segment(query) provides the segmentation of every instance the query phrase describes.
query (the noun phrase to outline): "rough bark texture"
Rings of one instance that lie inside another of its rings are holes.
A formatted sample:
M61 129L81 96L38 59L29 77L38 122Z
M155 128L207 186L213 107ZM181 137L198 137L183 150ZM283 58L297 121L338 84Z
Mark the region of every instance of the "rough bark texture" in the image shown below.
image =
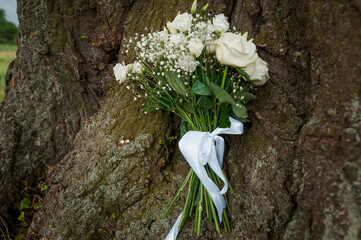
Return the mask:
M19 0L18 5L18 13L20 21L18 43L19 48L16 59L11 65L6 77L6 98L0 107L0 215L6 218L8 225L12 222L10 215L17 216L19 203L22 198L21 193L21 181L26 180L32 187L39 177L43 175L47 164L54 165L72 149L74 137L83 125L85 120L99 109L99 103L107 88L107 83L113 81L107 71L100 68L100 63L108 63L114 61L119 49L119 43L107 44L96 49L90 41L80 38L84 34L101 36L105 25L105 13L108 8L105 4L94 1L35 1ZM112 14L116 25L122 26L124 13L129 9L129 5L118 3L117 11Z
M2 167L2 173L21 167L25 170L14 178L7 177L13 182L47 162L52 164L64 157L51 174L53 184L46 197L43 205L34 218L29 236L34 232L49 239L155 239L164 238L181 210L184 195L165 220L161 216L189 169L177 150L170 160L163 163L164 149L158 142L175 134L172 116L164 112L148 115L140 114L141 102L132 102L132 95L122 87L113 87L103 102L98 113L91 117L75 138L73 151L73 138L83 124L81 120L95 112L99 101L94 93L97 89L90 82L106 82L105 71L96 70L97 63L115 61L110 53L96 54L103 49L94 47L79 38L84 32L89 35L101 28L98 19L104 19L102 13L107 10L111 23L117 25L127 38L137 32L146 32L145 27L158 29L178 12L187 10L192 1L112 1L102 2L74 0L64 2L59 9L44 0L35 2L29 1L20 2L20 44L36 49L30 53L20 49L17 60L7 76L19 79L13 88L8 87L6 100L1 109L1 124L7 128L0 138L1 161L14 167ZM250 105L252 125L247 125L245 134L241 137L226 137L228 144L225 169L236 192L228 195L231 207L230 218L234 231L222 237L227 239L361 239L361 103L360 63L361 35L361 3L354 1L296 1L238 0L238 1L211 1L212 12L223 12L230 16L231 25L251 34L259 48L259 55L269 63L271 80L257 92L258 100ZM201 239L216 239L214 231L203 221ZM179 239L193 238L191 220L179 235ZM121 137L129 138L132 142L123 146L116 145ZM31 26L45 27L30 38ZM73 121L68 115L68 111L77 116L76 127L69 127ZM39 20L25 24L32 11L38 11L31 17ZM88 90L87 94L79 94L79 88ZM36 100L36 109L27 98ZM61 47L55 48L51 41L57 42ZM71 83L72 79L89 81ZM54 25L49 24L55 19L61 19ZM82 56L82 61L76 61L78 55ZM125 59L120 53L117 60ZM63 35L53 35L62 30ZM37 125L43 128L37 133Z

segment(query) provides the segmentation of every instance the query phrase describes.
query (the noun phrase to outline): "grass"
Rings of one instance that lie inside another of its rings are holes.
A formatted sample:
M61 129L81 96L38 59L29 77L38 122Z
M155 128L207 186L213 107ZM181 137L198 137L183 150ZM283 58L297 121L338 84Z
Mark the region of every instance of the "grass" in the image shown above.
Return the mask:
M0 44L0 52L5 51L16 52L17 48L17 45L4 44Z
M16 52L17 46L15 45L0 44L0 103L2 102L5 96L5 75L10 63L14 60L16 56Z

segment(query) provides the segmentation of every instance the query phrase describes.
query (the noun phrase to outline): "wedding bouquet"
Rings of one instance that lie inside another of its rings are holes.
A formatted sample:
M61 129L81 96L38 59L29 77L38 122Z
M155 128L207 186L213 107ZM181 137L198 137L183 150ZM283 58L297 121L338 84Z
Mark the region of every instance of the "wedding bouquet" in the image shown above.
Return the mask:
M175 239L187 219L195 212L195 222L194 231L199 237L203 211L213 227L213 223L219 235L222 221L225 231L231 231L226 211L227 202L224 195L228 189L229 183L221 169L223 159L224 141L218 134L243 134L243 122L249 121L246 106L249 101L257 98L252 94L257 86L263 85L269 79L267 63L259 57L252 39L247 40L247 33L242 34L230 29L230 24L222 13L211 18L209 14L205 14L208 4L203 7L200 12L196 13L197 4L195 0L192 6L191 13L178 14L172 22L168 22L162 31L152 31L147 34L138 34L127 40L125 53L131 52L136 55L136 61L127 65L118 63L113 69L117 82L127 84L127 88L133 90L136 98L145 98L144 113L148 113L161 109L169 111L177 115L182 119L180 129L181 138L179 145L181 151L191 168L175 197L164 214L164 218L179 197L182 190L188 185L188 189L183 212L179 216L167 239Z

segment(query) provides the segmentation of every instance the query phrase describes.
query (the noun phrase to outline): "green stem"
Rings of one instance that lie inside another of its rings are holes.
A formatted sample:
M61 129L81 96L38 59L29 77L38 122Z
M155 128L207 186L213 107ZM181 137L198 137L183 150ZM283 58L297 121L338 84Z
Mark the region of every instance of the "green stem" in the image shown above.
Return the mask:
M198 218L196 222L197 223L196 228L196 233L198 237L200 235L201 223L203 207L203 194L204 188L203 184L200 184L199 193L199 198L197 206L198 215L197 216Z
M204 187L205 204L206 206L206 212L207 218L210 218L210 213L208 200L207 195L207 191Z
M182 215L178 229L179 232L182 228L184 224L187 217L188 217L190 205L191 199L191 194L192 190L194 187L194 181L197 176L195 175L193 171L192 170L192 174L191 178L187 195L185 205L183 211L183 215Z
M213 202L209 194L208 195L208 196L210 204L211 211L213 218L216 230L218 234L219 236L220 234L220 227L218 222L218 218Z
M195 182L195 187L193 188L192 195L192 200L190 206L189 216L191 217L192 215L193 209L195 204L195 200L197 196L197 190L200 183L200 181L197 176Z
M166 217L166 216L180 195L181 192L185 187L193 172L192 168L188 173L181 186L176 195L170 204L163 216L163 218Z
M225 229L227 232L231 232L231 230L228 218L226 211L226 209L223 209L223 212L222 217Z
M221 89L222 88L224 88L225 82L226 77L229 66L227 65L226 65L223 76L222 81Z
M224 175L228 185L232 193L234 193L234 191L226 175L222 169L223 176Z

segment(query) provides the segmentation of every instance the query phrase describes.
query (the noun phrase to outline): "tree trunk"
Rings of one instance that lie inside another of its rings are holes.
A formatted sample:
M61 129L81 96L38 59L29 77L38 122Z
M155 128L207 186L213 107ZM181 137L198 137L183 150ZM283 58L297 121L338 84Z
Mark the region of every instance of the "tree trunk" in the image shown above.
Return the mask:
M100 68L101 63L108 64L115 61L120 45L120 41L114 41L110 43L101 43L101 47L95 48L90 41L81 38L83 34L101 36L103 30L106 26L105 17L107 7L99 4L95 1L36 1L18 0L19 30L17 59L11 64L6 77L6 99L0 106L0 161L1 165L0 174L0 215L4 217L10 226L14 224L19 213L18 209L21 199L25 197L23 191L26 186L34 187L47 169L45 165L54 165L66 155L73 147L73 141L76 134L81 128L86 120L99 109L99 104L112 79L105 69ZM124 6L119 3L120 7L112 15L116 25L121 26L124 20L123 16L129 9L129 4Z
M127 58L119 51L120 37L106 30L106 19L126 37L147 32L151 28L159 29L179 11L189 11L192 1L159 0L119 1L62 1L58 5L45 0L29 1L18 1L20 25L18 56L7 75L7 95L0 112L1 194L1 216L15 208L21 198L14 189L23 178L35 184L46 164L58 164L49 174L52 184L39 211L35 215L28 234L29 239L36 233L48 239L155 239L164 238L181 211L184 195L165 219L161 217L189 169L175 145L167 147L176 149L169 160L165 156L165 147L158 142L177 134L178 119L162 111L145 115L141 113L141 101L133 101L132 93L123 86L112 87L107 96L100 105L100 111L83 124L85 120L99 109L99 103L113 78L100 66L102 62L108 69L116 62ZM210 2L212 13L224 13L229 16L231 25L244 32L249 31L259 49L260 56L269 63L271 80L257 91L258 100L250 105L252 124L248 124L242 136L225 137L229 146L225 154L225 169L235 193L227 193L230 205L229 214L233 232L222 235L224 239L361 239L361 103L360 64L361 34L361 5L355 1L290 1L242 0L235 1L217 0ZM215 231L203 220L201 239L217 239ZM191 239L193 222L188 220L178 239ZM117 144L121 138L131 139L128 145ZM91 40L81 39L82 35L88 35ZM199 7L207 2L199 1Z

